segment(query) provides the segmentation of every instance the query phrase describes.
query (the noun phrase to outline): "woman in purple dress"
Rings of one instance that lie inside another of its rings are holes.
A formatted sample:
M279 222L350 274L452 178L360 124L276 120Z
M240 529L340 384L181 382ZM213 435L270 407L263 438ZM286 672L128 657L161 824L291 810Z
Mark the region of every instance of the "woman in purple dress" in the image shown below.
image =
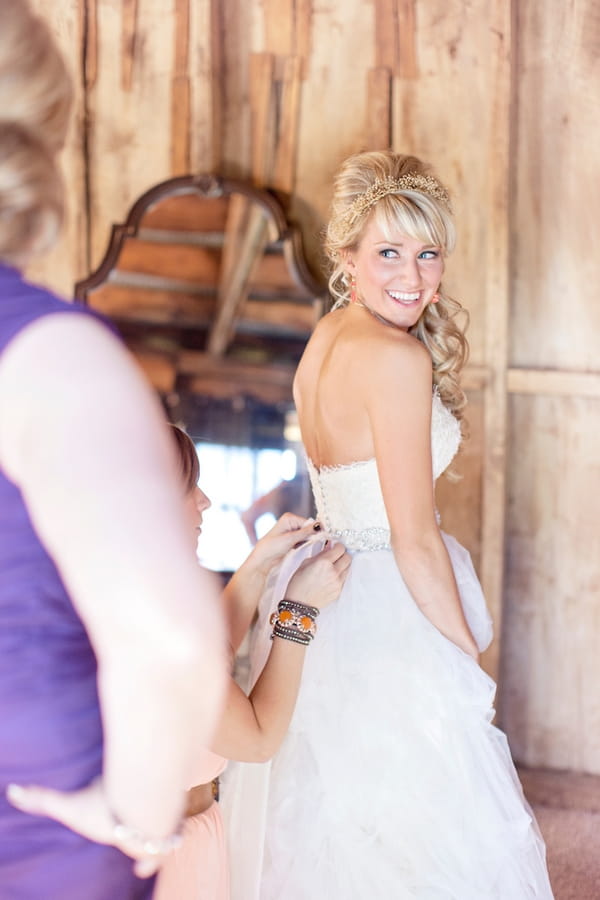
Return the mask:
M209 744L222 703L225 680L224 630L218 611L216 587L199 568L188 537L174 455L158 403L110 328L81 307L73 306L26 282L19 272L33 256L52 243L62 216L62 189L56 161L67 127L71 90L62 60L44 24L32 15L25 0L2 0L0 7L0 896L5 900L121 900L151 897L154 871L174 844L197 747Z

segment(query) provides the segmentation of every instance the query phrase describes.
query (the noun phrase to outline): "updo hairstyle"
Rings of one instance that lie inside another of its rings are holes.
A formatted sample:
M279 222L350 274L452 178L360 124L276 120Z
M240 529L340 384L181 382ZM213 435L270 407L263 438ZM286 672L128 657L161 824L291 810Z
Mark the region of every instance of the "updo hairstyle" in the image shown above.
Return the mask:
M445 256L453 251L455 243L455 230L448 193L426 164L417 158L388 150L364 152L350 157L343 163L334 180L334 192L325 240L325 251L332 267L328 285L336 308L347 305L350 301L350 277L346 269L345 256L347 252L357 248L368 224L374 219L389 240L399 231L421 242L440 247ZM438 302L427 306L419 320L409 331L427 347L433 362L433 381L445 405L461 420L466 399L459 383L459 376L468 356L468 345L463 332L469 317L460 304L448 296L440 284ZM465 324L461 328L455 319L460 314Z

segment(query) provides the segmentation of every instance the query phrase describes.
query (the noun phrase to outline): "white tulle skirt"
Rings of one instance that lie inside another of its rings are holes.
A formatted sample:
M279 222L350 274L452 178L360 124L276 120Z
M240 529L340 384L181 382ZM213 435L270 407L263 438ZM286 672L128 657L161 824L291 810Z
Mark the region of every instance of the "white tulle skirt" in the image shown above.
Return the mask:
M493 900L552 898L545 862L544 844L521 790L504 734L492 725L495 684L472 659L439 633L423 615L410 596L390 551L357 553L340 599L320 614L316 639L308 649L302 685L290 731L270 766L236 766L225 789L225 812L230 832L233 900ZM491 623L469 555L454 539L444 536L454 567L467 619L482 650L491 640ZM283 571L261 613L253 654L255 676L262 666L268 649L268 615L288 574Z

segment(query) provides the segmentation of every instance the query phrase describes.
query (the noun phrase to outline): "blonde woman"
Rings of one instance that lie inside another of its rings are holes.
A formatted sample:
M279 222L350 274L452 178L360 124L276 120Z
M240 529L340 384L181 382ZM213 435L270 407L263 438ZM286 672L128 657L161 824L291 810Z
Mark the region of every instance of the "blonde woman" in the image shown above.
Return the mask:
M27 900L135 900L152 896L152 873L176 843L196 748L210 741L222 706L226 678L224 628L218 610L218 592L199 568L188 537L174 456L158 403L114 334L93 315L27 282L21 270L57 238L62 218L63 192L57 161L67 126L71 95L70 78L47 28L23 0L2 0L0 7L0 897Z
M386 151L359 154L345 161L337 175L326 241L334 308L321 320L307 346L296 375L295 396L319 518L326 533L343 541L354 557L339 603L322 612L319 644L307 662L295 713L287 736L271 767L259 889L237 898L371 900L526 900L552 897L546 869L544 845L522 794L504 735L492 725L495 684L478 666L478 655L491 641L490 619L468 553L440 530L434 496L434 482L451 463L461 443L461 417L466 400L458 382L467 347L459 322L460 306L445 293L442 281L446 257L454 245L454 228L447 190L419 159Z

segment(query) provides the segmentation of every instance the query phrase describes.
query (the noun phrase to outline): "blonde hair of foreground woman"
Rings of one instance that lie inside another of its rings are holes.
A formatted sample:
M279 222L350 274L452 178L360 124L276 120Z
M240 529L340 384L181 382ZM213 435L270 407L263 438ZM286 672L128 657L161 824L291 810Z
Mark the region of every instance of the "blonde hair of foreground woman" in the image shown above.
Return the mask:
M2 0L0 39L0 258L10 264L18 265L49 248L57 238L63 219L64 203L63 184L56 157L65 140L72 100L72 85L64 63L48 33L45 23L31 14L23 0Z

